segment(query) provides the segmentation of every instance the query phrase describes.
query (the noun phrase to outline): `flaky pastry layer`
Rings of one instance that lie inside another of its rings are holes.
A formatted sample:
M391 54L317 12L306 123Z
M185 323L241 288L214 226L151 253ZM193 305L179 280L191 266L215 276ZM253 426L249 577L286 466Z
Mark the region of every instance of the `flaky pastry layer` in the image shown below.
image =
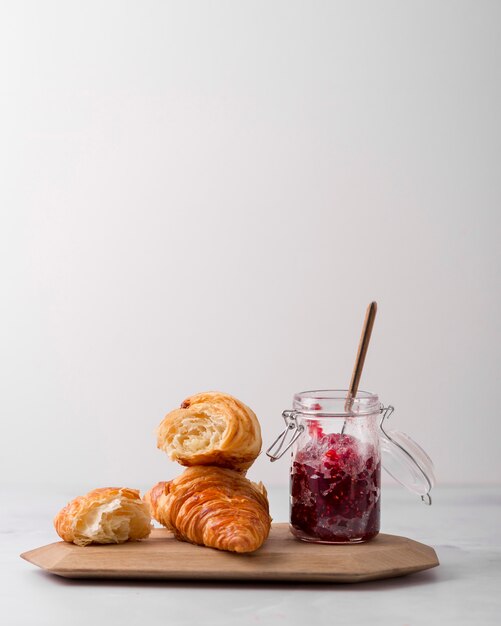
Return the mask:
M171 481L158 483L145 495L145 499L150 505L152 515L158 522L174 532L177 538L185 541L218 549L242 553L255 551L261 546L268 536L271 524L267 494L262 483L253 483L241 474L232 470L208 466L195 466L187 469L179 476Z
M93 543L121 543L126 541L143 539L149 536L152 528L149 507L141 498L139 491L126 488L110 488L96 489L71 501L55 516L54 525L57 533L63 540L83 546Z
M260 452L262 443L260 426L257 418L253 411L239 400L227 394L219 392L203 392L187 398L179 408L168 413L159 426L157 432L157 446L168 454L171 459L185 466L210 465L244 471L250 467Z

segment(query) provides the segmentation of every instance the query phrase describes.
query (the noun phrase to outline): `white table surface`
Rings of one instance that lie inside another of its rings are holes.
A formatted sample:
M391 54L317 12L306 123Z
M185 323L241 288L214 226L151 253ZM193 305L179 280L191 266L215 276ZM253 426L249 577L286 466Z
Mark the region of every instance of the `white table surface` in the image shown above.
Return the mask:
M396 487L384 487L382 531L402 535L433 545L442 564L437 568L397 579L350 585L318 584L273 584L162 582L118 582L70 580L48 574L19 558L19 553L57 540L50 521L57 510L76 494L59 490L38 490L24 489L1 489L0 548L0 623L10 626L21 625L73 626L86 625L124 626L130 624L194 625L297 624L313 626L328 624L412 625L429 624L501 624L501 487L436 488L434 492L434 504L429 508L403 489ZM285 490L270 489L270 502L274 521L287 521L287 494Z

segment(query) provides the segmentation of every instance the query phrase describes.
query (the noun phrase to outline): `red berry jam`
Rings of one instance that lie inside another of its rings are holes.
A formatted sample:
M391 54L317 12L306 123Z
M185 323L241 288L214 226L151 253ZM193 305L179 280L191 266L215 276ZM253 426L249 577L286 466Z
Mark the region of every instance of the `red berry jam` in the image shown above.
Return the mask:
M311 439L303 448L298 450L294 459L291 470L291 522L292 532L300 539L330 543L362 542L373 538L378 534L380 526L380 478L381 466L378 452L372 444L362 442L355 437L341 433L324 434L317 422L310 422L309 431Z

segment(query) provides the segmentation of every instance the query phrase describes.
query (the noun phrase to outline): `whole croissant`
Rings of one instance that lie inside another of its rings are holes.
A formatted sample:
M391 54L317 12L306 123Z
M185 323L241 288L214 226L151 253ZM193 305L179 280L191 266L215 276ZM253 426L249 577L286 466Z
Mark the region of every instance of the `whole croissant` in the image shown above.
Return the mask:
M158 483L144 496L150 505L151 513L156 520L174 532L177 538L185 541L218 549L242 553L251 552L259 548L267 538L270 530L271 521L266 491L263 485L253 483L239 473L232 470L208 466L197 466L189 468L172 481Z
M230 395L219 392L203 392L187 398L179 408L168 413L159 426L157 432L157 446L168 454L171 459L185 466L210 465L228 468L243 472L249 468L260 452L262 442L259 422L253 411L243 403Z
M94 489L84 496L77 497L60 510L53 521L57 533L63 540L83 546L93 543L121 543L130 539L135 540L147 538L152 530L150 513L146 504L141 498L139 491L132 489L111 487Z

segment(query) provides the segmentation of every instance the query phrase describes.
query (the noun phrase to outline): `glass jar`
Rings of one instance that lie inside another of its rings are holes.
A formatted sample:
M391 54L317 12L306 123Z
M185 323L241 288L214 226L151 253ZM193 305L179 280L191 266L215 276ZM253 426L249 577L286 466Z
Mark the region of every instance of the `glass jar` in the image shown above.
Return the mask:
M273 462L291 448L290 493L290 527L293 534L301 540L319 543L356 543L368 541L376 536L380 529L381 477L381 448L389 455L391 474L406 486L420 494L427 503L431 503L429 492L434 482L432 462L417 444L401 433L392 433L383 429L383 421L394 411L392 407L384 408L376 394L359 391L355 398L350 398L347 390L323 390L302 392L294 395L292 410L282 412L287 427L266 452ZM403 445L406 441L412 443L414 455Z

